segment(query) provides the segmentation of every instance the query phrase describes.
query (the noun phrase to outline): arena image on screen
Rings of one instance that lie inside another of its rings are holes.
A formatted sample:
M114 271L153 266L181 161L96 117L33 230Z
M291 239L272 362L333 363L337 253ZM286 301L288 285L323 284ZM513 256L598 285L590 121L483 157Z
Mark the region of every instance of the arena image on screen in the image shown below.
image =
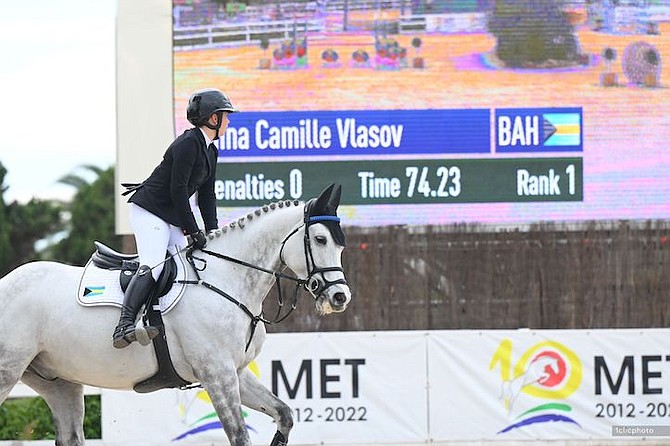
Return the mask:
M490 151L479 154L451 152L448 139L424 153L385 152L375 155L270 152L266 157L221 156L222 175L242 181L245 162L251 173L255 162L318 162L365 161L506 159L521 156L496 150L496 111L508 109L580 109L580 150L559 155L583 159L582 195L577 201L394 204L391 199L359 206L349 194L361 195L362 179L343 189L343 201L352 221L362 225L406 223L446 223L464 221L507 223L554 220L579 221L598 219L645 219L670 217L666 198L670 193L670 155L664 144L670 136L667 58L670 54L670 1L555 1L559 12L544 10L519 12L511 1L475 0L454 1L436 0L325 0L315 1L231 2L174 0L173 7L174 108L176 133L188 128L183 111L191 91L212 86L227 91L242 113L231 117L231 131L244 113L252 113L253 119L281 114L285 121L305 119L305 112L323 113L385 112L416 111L416 118L403 121L406 128L420 128L426 110L484 110L490 113ZM525 39L499 31L511 14L523 15L552 39L521 41L519 48L534 48L535 60L518 63L505 58L505 39ZM551 49L546 41L571 43L566 58L541 57ZM219 204L224 210L250 206L251 202L237 203L224 193ZM524 158L557 157L556 153L524 152ZM401 170L398 176L405 189L412 173ZM434 172L430 192L436 191L439 178Z

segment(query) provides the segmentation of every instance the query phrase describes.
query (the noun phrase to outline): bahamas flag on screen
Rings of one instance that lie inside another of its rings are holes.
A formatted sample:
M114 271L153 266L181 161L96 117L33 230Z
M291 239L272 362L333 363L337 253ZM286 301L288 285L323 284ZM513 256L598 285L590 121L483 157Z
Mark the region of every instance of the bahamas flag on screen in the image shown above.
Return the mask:
M496 152L503 153L530 153L583 151L582 122L582 108L516 108L514 109L495 109L495 128Z
M543 113L544 125L544 146L580 146L581 142L581 115L578 113Z

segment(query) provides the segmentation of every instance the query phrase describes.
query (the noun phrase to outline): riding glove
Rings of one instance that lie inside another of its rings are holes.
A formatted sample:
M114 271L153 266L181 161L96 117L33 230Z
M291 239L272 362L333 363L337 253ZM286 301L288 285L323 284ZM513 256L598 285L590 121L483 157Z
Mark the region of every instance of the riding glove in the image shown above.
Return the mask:
M192 241L191 247L195 249L202 249L206 246L207 242L207 238L204 233L201 230L190 234Z

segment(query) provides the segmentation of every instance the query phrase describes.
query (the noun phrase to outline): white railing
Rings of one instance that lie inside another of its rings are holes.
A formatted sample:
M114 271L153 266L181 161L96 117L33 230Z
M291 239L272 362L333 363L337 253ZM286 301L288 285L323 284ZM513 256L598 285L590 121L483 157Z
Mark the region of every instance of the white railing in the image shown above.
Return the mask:
M299 34L323 32L324 28L323 20L307 20L303 21L283 20L284 21L249 22L234 24L217 24L198 26L178 27L173 30L173 43L175 50L182 50L221 47L246 45L260 42L261 38L265 36L270 40L278 40L292 38L294 31Z
M172 37L175 50L185 50L197 48L208 48L245 45L260 42L261 38L266 37L270 40L278 40L292 38L294 30L298 34L323 32L324 26L323 22L318 20L308 20L296 22L292 20L278 20L265 22L251 22L231 24L223 24L183 27L175 28Z
M347 3L347 9L351 11L354 10L364 10L387 9L402 9L404 6L408 11L411 7L411 0L333 0L327 2L327 10L331 12L336 11L343 11L346 3Z
M440 14L420 15L416 14L400 16L399 20L398 29L400 34L425 33L437 32L444 33L479 32L486 32L486 13L479 12L477 13L456 13Z
M399 22L399 33L425 32L427 28L426 17L425 15L406 15L400 17Z

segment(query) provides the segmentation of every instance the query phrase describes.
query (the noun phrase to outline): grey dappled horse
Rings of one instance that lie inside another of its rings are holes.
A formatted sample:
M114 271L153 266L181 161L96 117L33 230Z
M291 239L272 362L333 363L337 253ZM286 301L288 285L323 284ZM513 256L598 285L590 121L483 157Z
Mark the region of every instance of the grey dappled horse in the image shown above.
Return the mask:
M209 395L232 446L251 445L241 413L241 405L266 413L276 421L277 431L271 445L286 445L293 422L290 408L262 385L246 367L261 351L266 334L265 325L261 322L254 331L251 315L262 316L262 303L275 283L273 272L287 268L295 274L294 279L311 293L320 314L344 311L352 296L341 266L344 238L336 213L340 198L340 187L331 185L318 198L302 203L286 201L266 206L230 225L209 241L207 247L198 256L207 260L206 268L198 274L203 281L212 284L247 307L248 313L202 284L188 284L179 304L163 316L168 344L175 370L183 380L202 385ZM85 308L77 303L76 295L83 268L55 262L38 261L22 265L0 280L0 405L19 380L32 388L45 399L52 411L58 446L80 446L84 444L83 423L84 408L83 385L112 389L132 390L135 384L154 375L158 367L153 348L135 343L123 350L113 349L109 334L117 322L119 309L114 307ZM243 261L238 263L222 258L216 253Z

